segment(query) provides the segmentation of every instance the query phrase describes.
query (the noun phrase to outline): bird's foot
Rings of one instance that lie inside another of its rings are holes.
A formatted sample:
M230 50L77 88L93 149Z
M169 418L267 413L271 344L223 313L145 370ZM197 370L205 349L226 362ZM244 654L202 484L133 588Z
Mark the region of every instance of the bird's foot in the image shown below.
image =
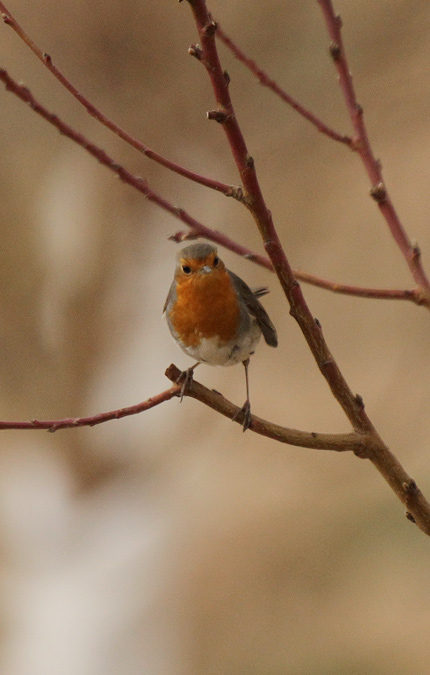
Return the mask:
M186 370L182 371L177 381L178 385L182 382L180 393L180 401L182 402L186 392L187 387L191 385L193 378L194 367L191 367Z
M243 416L242 422L243 432L245 432L250 426L252 417L251 414L251 410L250 401L246 400L244 404L233 417L231 421L235 421Z

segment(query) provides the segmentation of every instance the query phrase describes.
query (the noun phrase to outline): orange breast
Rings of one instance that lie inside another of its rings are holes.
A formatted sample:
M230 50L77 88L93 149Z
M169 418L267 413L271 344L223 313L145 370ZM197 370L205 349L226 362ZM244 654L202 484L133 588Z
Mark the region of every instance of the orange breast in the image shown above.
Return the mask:
M197 346L203 338L211 338L215 336L225 343L235 339L238 331L239 315L239 303L230 278L226 270L214 270L208 274L194 275L189 278L181 278L177 283L177 300L169 315L171 322L181 341L188 346Z

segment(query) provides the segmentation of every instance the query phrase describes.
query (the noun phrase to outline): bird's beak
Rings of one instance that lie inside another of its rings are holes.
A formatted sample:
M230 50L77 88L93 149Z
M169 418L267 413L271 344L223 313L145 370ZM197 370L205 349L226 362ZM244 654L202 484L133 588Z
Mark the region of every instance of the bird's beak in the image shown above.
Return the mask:
M205 265L200 269L200 273L205 274L209 273L213 270L212 269L209 265Z

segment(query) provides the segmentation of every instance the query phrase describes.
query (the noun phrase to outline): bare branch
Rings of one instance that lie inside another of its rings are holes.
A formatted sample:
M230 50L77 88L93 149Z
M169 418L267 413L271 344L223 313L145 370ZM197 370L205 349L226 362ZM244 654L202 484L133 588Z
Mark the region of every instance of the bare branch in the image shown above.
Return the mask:
M423 304L423 301L421 289L383 289L353 286L340 283L322 278L303 271L293 271L297 279L310 284L339 294L343 294L355 297L361 297L371 299L400 300L408 300L418 305Z
M253 60L246 56L238 46L224 31L218 23L217 25L217 36L224 45L231 50L235 57L249 69L254 75L259 80L260 84L270 89L286 103L299 113L303 117L313 125L320 132L332 139L353 148L352 140L349 136L338 133L327 125L318 117L306 108L289 94L273 79Z
M370 459L408 510L408 517L430 535L430 506L416 485L381 439L365 412L362 398L353 394L329 350L323 336L320 324L310 312L294 273L288 262L261 191L253 160L249 153L230 98L228 77L221 67L215 41L217 26L210 16L204 0L188 0L193 12L201 41L201 47L194 47L192 52L206 68L214 90L217 108L208 113L208 117L221 125L227 136L243 185L243 195L237 187L235 197L241 199L255 218L271 263L261 257L257 262L275 270L290 305L290 312L301 328L320 370L352 425L353 431L347 434L319 434L287 429L253 416L251 424L252 430L285 443L315 448L341 451L351 450L358 456ZM10 90L62 133L84 148L99 161L117 174L122 180L136 188L150 200L182 221L191 229L191 236L200 235L223 244L232 250L257 260L253 253L204 226L184 211L174 206L152 190L144 180L130 173L99 148L42 106L27 88L16 83L4 70L0 70L0 78ZM61 420L0 423L0 429L48 429L52 431L65 427L89 426L146 410L179 395L180 389L178 382L182 374L174 365L165 372L174 383L173 387L141 404L85 418L68 418ZM381 169L371 153L362 119L362 112L356 104L351 81L343 55L339 24L333 14L334 24L330 20L331 0L318 0L329 12L328 26L338 32L338 41L333 41L331 51L334 61L342 64L343 85L350 110L355 107L353 122L357 137L352 141L370 170ZM419 287L414 291L382 291L386 297L402 297L430 306L429 285L421 266L419 248L411 245L403 231L393 219L388 220L394 235L410 264L411 270ZM239 409L216 393L208 390L198 383L192 382L185 393L229 417L234 417ZM390 203L382 180L372 183L372 195L382 209ZM366 292L367 296L377 297L378 290L344 286L344 292L357 295ZM320 279L318 284L339 292L339 285ZM44 62L55 69L49 56L42 55ZM5 23L14 24L10 16L3 16ZM25 33L23 39L33 48Z
M208 11L204 0L188 0L195 19L201 42L201 61L204 65L210 78L219 110L222 114L221 125L226 134L244 186L244 202L252 213L262 237L267 252L290 305L290 313L297 321L316 361L334 396L344 411L354 430L367 439L365 454L380 472L400 499L407 507L411 517L424 532L430 535L430 506L401 465L381 439L365 411L362 398L353 394L331 353L323 336L320 324L311 313L285 254L260 188L253 160L249 153L235 114L224 72L219 61L215 40L216 25Z
M15 32L55 77L74 97L86 110L90 115L127 143L149 158L170 170L192 181L240 201L242 196L241 187L228 185L196 173L164 157L135 138L120 127L105 115L79 91L53 62L50 55L42 51L26 33L1 0L0 9L3 21L12 28Z
M46 430L54 432L60 429L93 426L112 420L141 413L169 400L179 395L180 390L176 385L169 389L151 397L145 401L134 405L102 413L87 417L67 418L56 420L40 420L34 419L30 421L14 422L0 421L0 430L14 429L25 430Z
M272 217L262 194L253 160L249 153L233 108L228 86L218 55L215 39L216 25L208 11L204 0L188 0L194 15L201 42L202 56L201 62L205 67L211 82L219 110L226 114L222 127L226 134L244 186L244 201L253 215L263 240L267 252L290 305L290 312L299 325L321 372L328 383L333 394L350 421L354 429L360 429L362 433L372 433L374 429L363 408L357 401L335 361L324 339L320 324L316 321L311 313L289 263L273 223Z
M281 426L253 415L252 414L250 429L256 433L286 444L314 449L329 450L340 452L351 451L360 456L366 451L366 437L355 433L333 434L310 432L302 431ZM242 426L242 419L239 414L240 408L225 398L219 393L207 388L192 378L187 383L184 395L195 399ZM181 371L172 363L167 369L165 373L169 380L175 383L179 383L186 373Z
M415 281L421 289L421 303L430 309L430 282L422 267L420 251L409 239L390 198L382 173L381 164L375 157L371 148L364 120L363 110L357 99L343 44L341 29L342 25L340 17L334 13L332 0L318 0L324 16L331 41L330 46L330 52L339 76L339 82L355 133L353 141L354 147L361 158L371 183L370 193L377 203L380 210L386 221L389 228L407 263Z
M79 145L101 163L112 171L124 182L130 185L142 193L149 200L170 213L188 226L194 231L199 232L200 236L210 238L215 241L227 239L196 220L183 209L174 205L150 188L147 181L138 176L132 174L114 160L102 149L91 142L84 136L65 123L55 114L49 111L41 104L35 98L28 88L17 83L4 69L0 69L0 81L4 82L6 89L13 93L30 106L32 110L58 129L58 131ZM242 247L228 239L231 250L235 250L241 254Z
M338 451L353 451L358 457L369 459L385 479L407 509L407 517L417 524L424 533L430 535L430 505L417 486L415 481L409 477L401 465L375 432L364 434L358 431L345 434L329 434L311 433L283 427L272 423L253 415L249 430L267 437L286 444L314 449ZM231 419L236 416L240 409L218 393L208 389L191 378L187 384L184 395L198 400L223 415ZM166 375L173 383L179 383L184 375L173 363L166 371ZM241 425L241 416L234 419ZM358 402L363 405L362 401L357 397Z
M195 219L184 210L173 205L166 200L149 187L146 181L139 177L132 174L110 157L100 148L65 123L56 115L45 108L37 101L28 88L14 81L4 69L0 69L0 80L4 82L6 88L30 106L34 111L56 127L61 133L80 145L88 152L113 171L125 182L131 185L144 194L147 198L166 210L191 228L189 233L177 233L170 238L178 242L190 238L203 237L226 248L231 251L272 271L273 267L269 259L239 244L225 235L204 225ZM417 291L399 290L368 289L338 284L301 271L294 272L297 278L313 285L328 289L336 292L365 297L392 299L407 299L421 305L421 296Z
M243 197L242 189L236 186L228 185L197 174L165 158L123 130L106 116L79 91L53 62L51 57L40 49L29 36L1 0L0 9L3 21L9 25L38 58L67 90L81 103L88 113L137 150L151 159L186 178L241 201ZM330 128L287 93L251 59L247 57L226 33L217 24L217 36L235 55L240 61L250 69L263 85L268 87L313 124L323 133L335 140L357 149L357 145L350 137L342 135ZM322 279L312 274L294 270L296 278L307 283L339 293L361 297L384 299L406 299L420 305L428 305L428 298L421 288L412 290L367 289ZM270 260L239 245L224 235L199 224L196 230L197 236L203 236L260 265L273 270ZM196 46L188 51L201 60L201 50ZM178 236L183 240L195 236L192 231L188 235L175 235L172 239L179 241ZM375 199L381 199L377 185L371 192ZM172 208L176 210L175 215L187 215L180 209ZM414 252L415 258L420 257L416 246ZM215 111L215 116L220 115Z

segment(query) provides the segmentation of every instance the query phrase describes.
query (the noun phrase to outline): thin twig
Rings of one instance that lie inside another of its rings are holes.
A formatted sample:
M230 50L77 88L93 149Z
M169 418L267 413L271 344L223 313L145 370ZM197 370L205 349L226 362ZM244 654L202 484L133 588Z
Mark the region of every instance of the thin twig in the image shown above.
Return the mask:
M192 181L219 192L227 196L232 197L240 201L242 193L239 186L228 185L196 173L164 157L125 131L104 114L79 91L53 62L51 56L40 49L24 30L4 4L0 0L0 11L4 23L10 26L21 39L56 78L74 97L86 110L90 115L127 143L149 158L170 170Z
M53 62L51 57L40 49L29 36L4 4L0 0L0 9L3 21L11 27L36 56L68 91L81 103L88 113L136 149L165 167L193 181L241 201L243 190L239 187L221 183L192 172L160 155L122 129L106 116L79 91ZM263 85L271 89L303 116L316 126L318 130L335 140L353 146L351 137L339 135L278 86L253 60L249 59L218 25L216 34L226 46L230 48L237 58L253 72ZM342 294L360 297L384 299L406 299L418 304L426 304L427 299L421 289L401 290L370 289L333 282L305 272L294 270L296 278L306 283ZM264 267L273 271L273 267L268 259L242 246L220 233L194 221L194 226L197 236L202 236ZM194 237L193 231L187 234L177 233L172 239L179 241ZM172 205L175 215L184 216L186 223L188 214ZM118 165L112 161L112 165Z
M293 97L289 94L253 60L245 55L243 51L238 46L225 32L217 22L217 37L226 47L230 49L237 59L249 69L262 85L270 89L288 105L290 106L314 126L320 132L324 134L333 140L344 144L350 147L353 145L352 140L349 136L341 134L328 126L321 119L306 108Z
M398 461L378 437L371 433L367 435L357 432L342 434L333 434L311 433L280 426L252 415L250 430L256 433L286 444L314 449L335 451L339 452L352 451L359 457L370 460L384 477L406 508L406 516L418 525L423 532L430 535L430 505L425 498L414 480L410 478ZM236 421L241 425L241 416L235 417L240 409L226 399L222 395L207 388L192 378L187 384L184 394L197 400L225 416ZM178 383L184 374L173 363L166 371L166 376L173 382Z
M137 189L150 201L156 204L190 227L194 231L198 231L202 237L211 238L215 241L226 242L231 249L242 255L246 255L246 249L199 222L183 209L175 206L152 189L144 179L131 173L109 156L103 149L91 142L82 134L78 132L64 122L55 114L46 109L33 95L27 87L17 83L4 69L0 69L0 81L4 82L6 88L30 106L32 110L58 129L60 133L78 144L105 166L115 173L121 180Z
M299 280L310 284L339 294L343 294L354 297L360 297L370 299L401 300L408 300L418 305L422 305L422 296L421 289L384 289L354 286L340 283L316 276L303 271L294 270L295 277Z
M163 403L179 395L181 389L177 386L172 386L171 388L151 397L145 401L134 405L102 413L87 417L67 418L55 420L40 420L34 419L30 421L12 422L0 421L0 430L14 429L15 430L46 430L54 432L60 429L82 427L87 426L91 427L111 420L118 419L143 412Z
M148 199L167 211L186 224L191 228L191 232L187 233L178 232L170 238L178 242L198 236L203 237L273 272L273 266L269 259L239 244L222 233L207 227L195 219L183 209L177 207L170 203L149 187L146 181L139 177L132 174L108 155L104 150L92 143L84 136L77 132L38 102L28 88L17 83L4 69L0 69L0 80L4 82L6 88L30 106L37 113L53 125L63 134L78 144L103 164L112 170L125 182L142 192ZM336 292L354 296L391 299L405 299L420 305L420 294L414 290L397 290L369 289L345 285L323 279L302 271L294 271L296 277L304 282Z
M330 52L339 76L339 82L355 133L353 140L354 147L361 158L371 183L370 193L376 202L391 232L407 263L415 281L421 289L422 304L430 308L430 282L422 267L420 249L410 241L390 198L382 173L381 164L374 155L370 144L365 124L362 106L358 103L344 48L341 29L342 25L340 17L335 14L331 0L318 0L321 7L331 41Z
M413 520L426 534L430 534L430 505L380 437L365 411L362 398L353 394L331 353L325 340L319 323L312 315L286 256L261 191L254 165L237 119L228 89L228 80L221 66L215 41L216 25L207 9L205 0L188 0L193 13L201 42L202 62L210 79L218 107L210 117L220 123L225 132L244 187L244 201L253 215L278 278L290 305L290 313L297 321L316 361L334 396L344 411L353 428L357 433L366 437L366 454L402 502L406 504Z
M350 421L354 429L360 429L363 433L372 432L373 428L362 407L356 400L327 346L320 327L311 313L289 263L274 225L270 211L265 202L258 179L253 159L248 151L246 143L235 113L229 92L228 81L220 62L215 39L217 26L207 8L205 0L188 0L194 16L201 41L202 57L201 62L205 67L211 82L219 111L223 116L221 125L226 135L244 187L244 200L255 220L272 263L291 308L290 312L297 321L322 373L339 403Z
M283 443L299 447L340 452L351 451L362 457L366 449L366 437L356 433L333 434L301 431L282 426L253 415L249 429L256 433ZM209 389L192 378L187 384L184 395L195 399L242 426L242 419L240 415L240 408L215 391ZM180 382L185 373L182 372L172 363L167 369L165 373L169 380L175 383Z

